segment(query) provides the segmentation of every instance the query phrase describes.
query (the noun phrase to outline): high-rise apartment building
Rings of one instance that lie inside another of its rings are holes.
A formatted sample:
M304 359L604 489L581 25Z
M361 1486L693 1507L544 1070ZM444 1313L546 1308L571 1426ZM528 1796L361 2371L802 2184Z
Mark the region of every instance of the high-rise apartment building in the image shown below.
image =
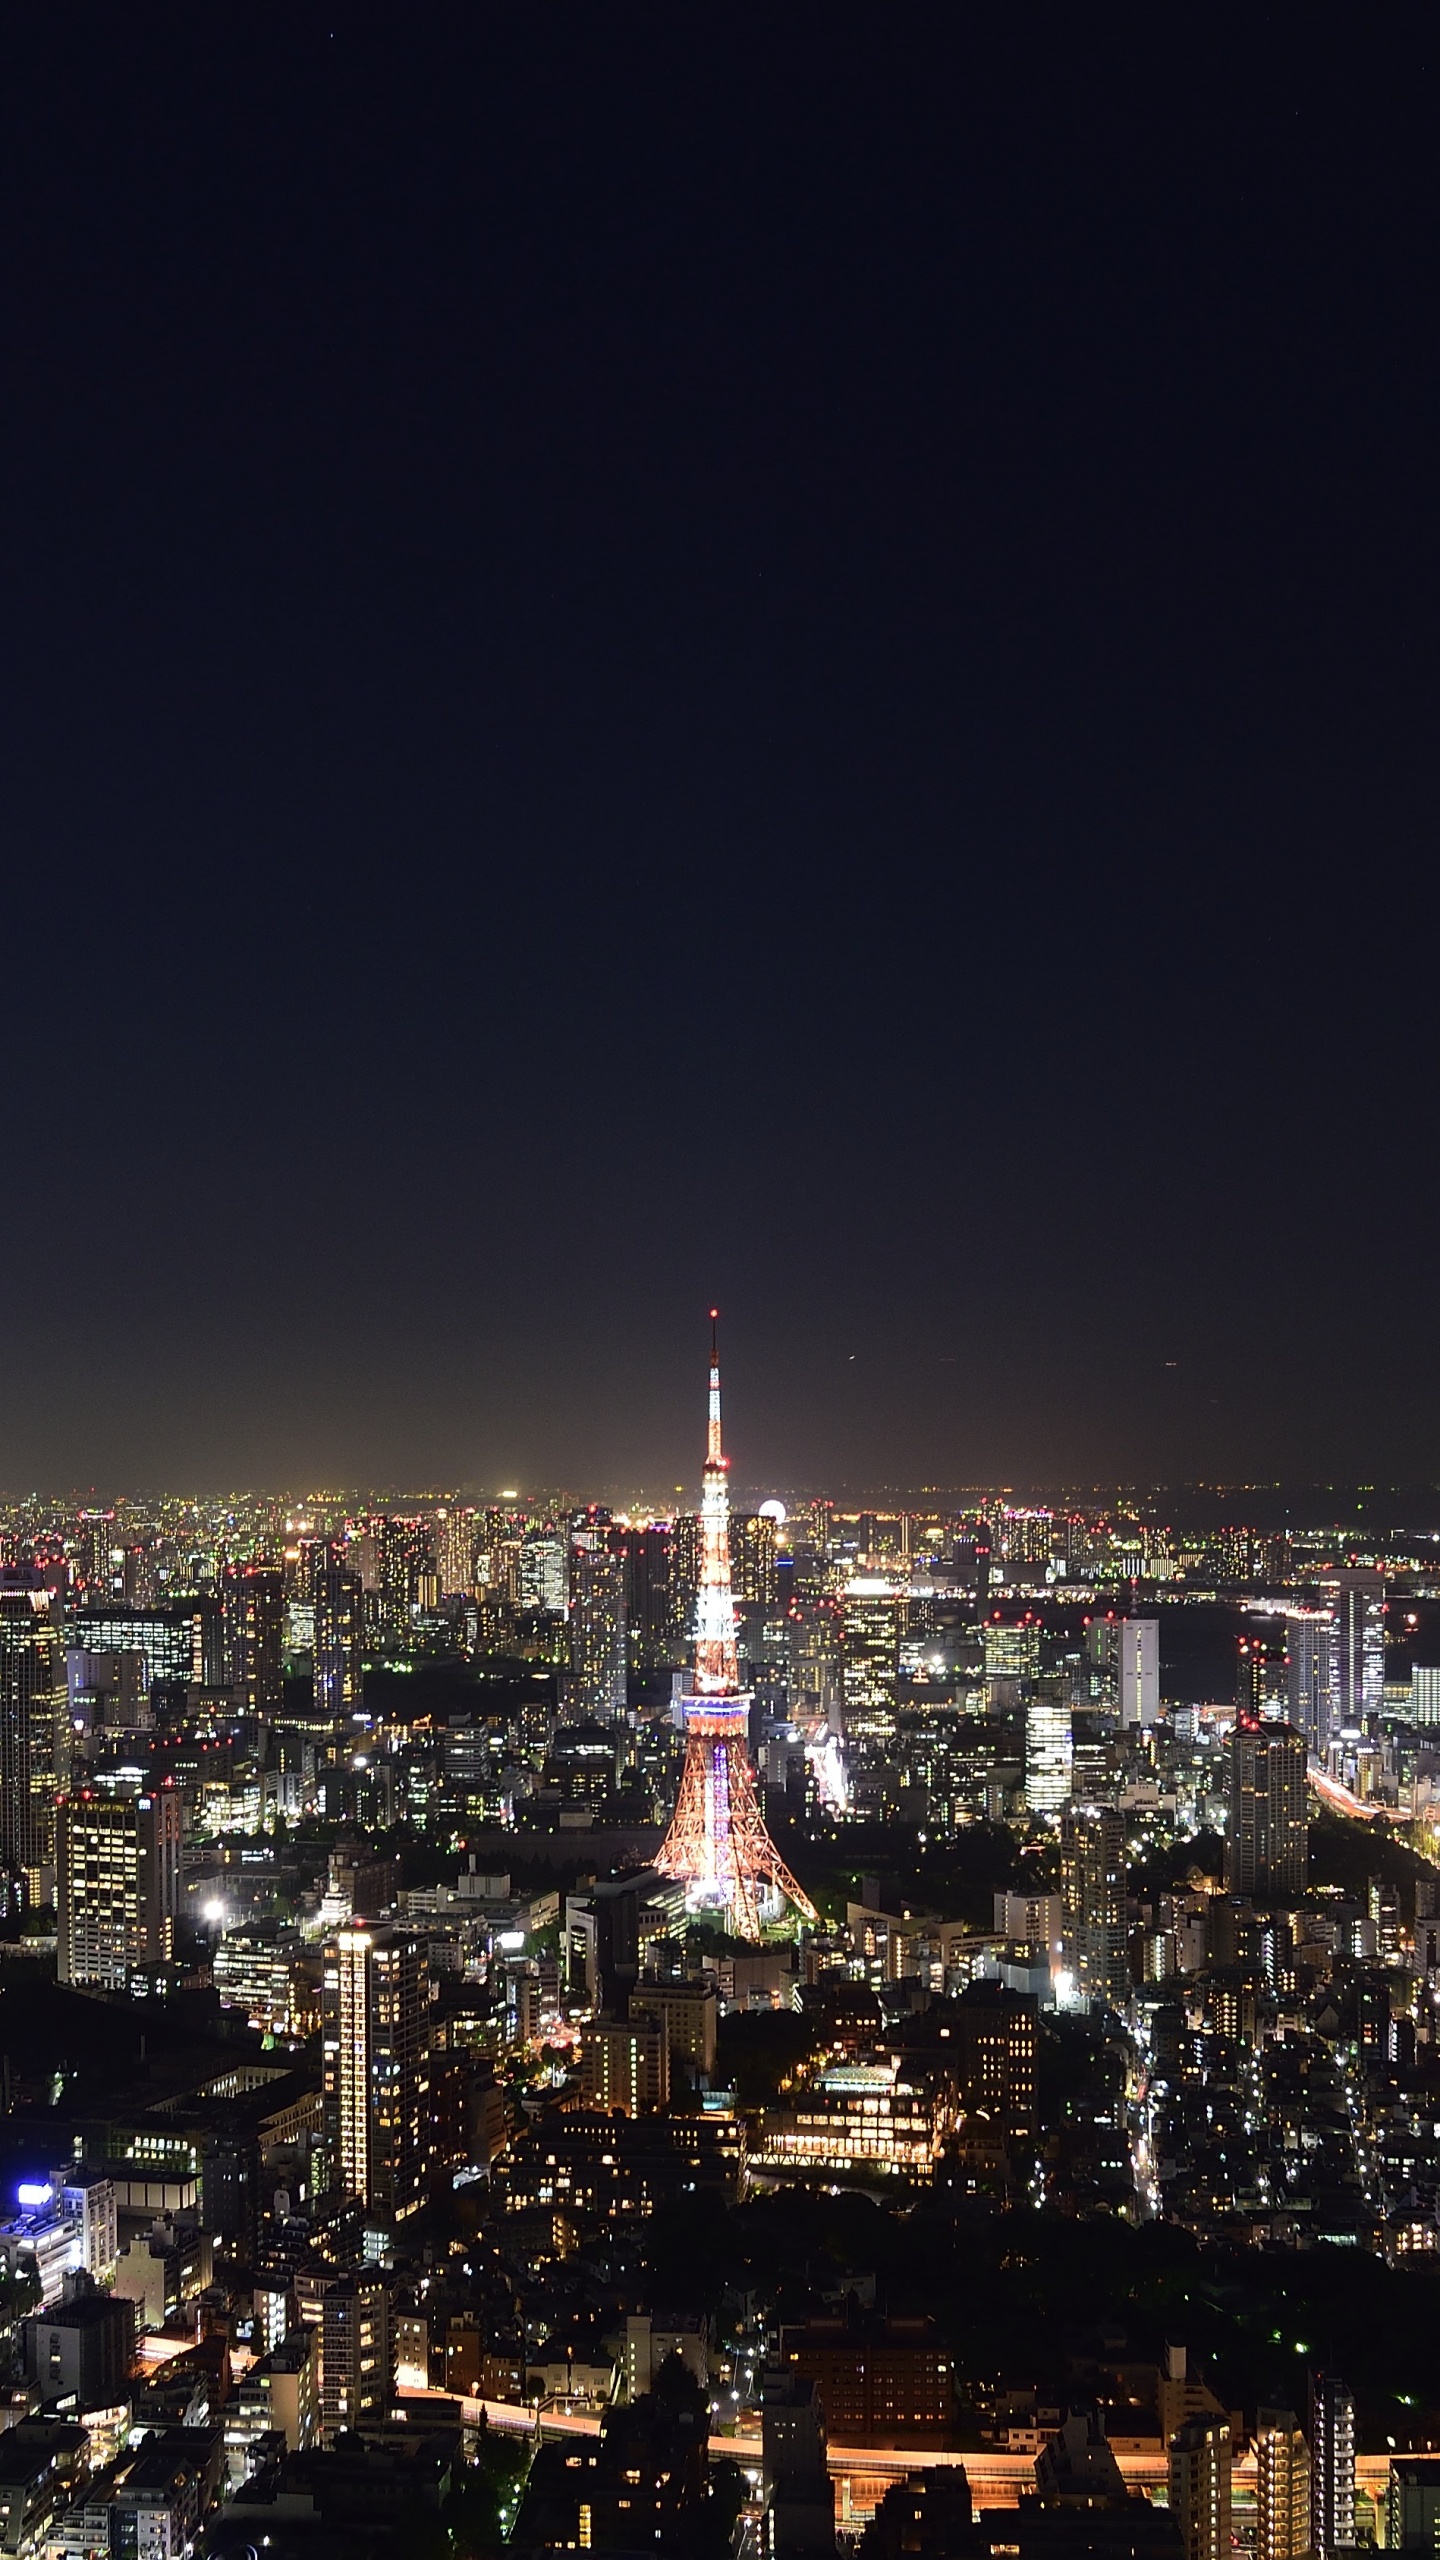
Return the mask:
M364 1596L360 1577L338 1560L335 1550L327 1547L317 1555L312 1576L314 1695L318 1715L334 1720L353 1712L361 1706L363 1685L363 1620Z
M1257 2412L1255 2439L1256 2487L1256 2560L1300 2560L1310 2547L1310 2463L1308 2443L1295 2412L1289 2408L1261 2407Z
M123 1991L139 1968L171 1958L179 1906L181 1799L178 1789L163 1786L126 1797L103 1799L88 1790L61 1801L57 1819L57 1971L61 1982Z
M327 2443L343 2432L383 2421L395 2386L395 2334L389 2280L380 2268L362 2268L326 2285L319 2304L321 2417Z
M1324 2372L1312 2375L1309 2398L1310 2484L1310 2547L1320 2560L1330 2560L1335 2551L1352 2548L1355 2540L1355 2420L1353 2392L1341 2378Z
M1230 2560L1232 2515L1232 2450L1228 2418L1216 2413L1202 2413L1188 2419L1176 2431L1169 2445L1169 2504L1184 2545L1185 2560Z
M1080 1803L1066 1808L1061 1817L1062 1952L1075 1996L1083 2002L1121 2008L1130 1992L1125 1923L1126 1855L1124 1822L1117 1809Z
M1336 1575L1330 1688L1333 1730L1367 1733L1382 1710L1384 1687L1384 1576L1373 1570L1351 1570Z
M1257 1720L1265 1709L1285 1705L1288 1695L1288 1648L1283 1637L1271 1632L1259 1633L1245 1632L1237 1640L1236 1693L1237 1714Z
M1331 1610L1293 1610L1287 1612L1286 1696L1289 1721L1303 1736L1312 1755L1322 1751L1328 1738L1331 1719L1331 1686L1334 1664L1334 1619Z
M468 1596L475 1588L475 1558L478 1536L477 1518L472 1506L444 1505L435 1513L435 1562L439 1597Z
M1160 1700L1159 1623L1157 1619L1132 1617L1117 1621L1118 1701L1122 1725L1127 1728L1149 1728L1157 1721Z
M1226 1881L1230 1892L1254 1898L1295 1896L1304 1891L1308 1867L1305 1739L1289 1725L1262 1722L1255 1715L1237 1718L1230 1746L1230 1799L1226 1846Z
M774 1607L779 1598L777 1525L773 1515L733 1513L730 1522L730 1547L733 1596L737 1602Z
M272 1714L282 1706L286 1608L283 1568L275 1565L247 1564L227 1566L222 1578L225 1657L225 1677L246 1713Z
M340 2191L402 2220L424 2202L429 2160L429 1993L427 1960L420 1944L398 1931L355 1927L339 1930L324 1950L322 1985L323 2084L328 2134Z
M603 1521L579 1514L579 1525L572 1524L569 1557L569 1621L570 1703L581 1716L607 1721L625 1713L627 1654L623 1558L612 1552L608 1543L608 1514Z
M30 1878L33 1899L45 1899L41 1873L54 1861L54 1800L70 1777L70 1728L64 1658L50 1594L39 1572L27 1567L0 1570L0 1869Z

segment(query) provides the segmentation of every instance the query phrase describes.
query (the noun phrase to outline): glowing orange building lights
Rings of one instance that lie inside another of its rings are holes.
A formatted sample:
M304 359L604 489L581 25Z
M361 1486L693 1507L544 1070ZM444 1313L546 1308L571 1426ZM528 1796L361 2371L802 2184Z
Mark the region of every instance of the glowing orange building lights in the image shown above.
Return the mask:
M760 1812L748 1750L749 1695L740 1690L730 1562L727 1466L721 1435L717 1311L712 1309L708 1436L701 1509L701 1555L696 1624L694 1693L683 1701L687 1741L685 1760L672 1823L656 1862L658 1871L686 1884L689 1908L724 1910L736 1935L759 1938L767 1900L777 1913L787 1899L812 1922L818 1916L772 1843Z

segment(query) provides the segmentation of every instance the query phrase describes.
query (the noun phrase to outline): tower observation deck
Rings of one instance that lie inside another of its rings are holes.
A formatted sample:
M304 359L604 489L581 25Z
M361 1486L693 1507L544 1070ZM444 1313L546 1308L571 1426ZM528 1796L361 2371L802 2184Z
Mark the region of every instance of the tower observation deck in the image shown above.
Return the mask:
M765 1921L779 1918L787 1902L812 1922L817 1915L769 1837L760 1811L748 1746L749 1694L740 1688L729 1548L728 1464L722 1448L716 1311L712 1310L708 1437L701 1506L701 1561L696 1619L694 1687L682 1702L686 1735L685 1761L671 1825L655 1863L659 1872L685 1884L688 1908L724 1912L735 1935L758 1939Z

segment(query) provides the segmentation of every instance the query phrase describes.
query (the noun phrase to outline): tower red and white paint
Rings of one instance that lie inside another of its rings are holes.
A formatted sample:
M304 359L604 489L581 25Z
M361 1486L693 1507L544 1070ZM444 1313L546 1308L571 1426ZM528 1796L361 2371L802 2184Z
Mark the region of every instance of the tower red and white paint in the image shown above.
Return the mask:
M748 1748L749 1694L740 1689L729 1549L728 1463L722 1447L717 1312L712 1310L708 1437L701 1506L701 1559L695 1633L694 1690L682 1701L686 1733L686 1754L674 1815L656 1864L658 1871L684 1883L689 1908L723 1911L734 1934L757 1939L767 1918L779 1918L787 1900L812 1922L817 1915L770 1839L759 1808Z

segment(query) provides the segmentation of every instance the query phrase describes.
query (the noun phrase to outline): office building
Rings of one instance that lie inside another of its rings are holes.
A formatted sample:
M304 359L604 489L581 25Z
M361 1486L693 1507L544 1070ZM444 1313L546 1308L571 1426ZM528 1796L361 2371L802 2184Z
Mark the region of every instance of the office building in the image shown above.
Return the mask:
M1237 1721L1230 1743L1230 1798L1226 1845L1226 1882L1230 1893L1258 1899L1294 1897L1304 1892L1308 1868L1306 1753L1304 1738L1292 1727L1248 1717Z
M1302 2560L1310 2545L1310 2463L1308 2442L1293 2409L1262 2406L1257 2412L1254 2448L1256 2469L1256 2523L1255 2560Z
M1169 2503L1183 2543L1186 2560L1230 2560L1232 2513L1232 2450L1228 2419L1216 2414L1201 2414L1184 2421L1169 2442Z
M1309 2398L1310 2492L1310 2547L1319 2560L1331 2560L1335 2552L1350 2549L1355 2540L1355 2416L1353 2395L1347 2383L1335 2375L1321 2372L1312 2375Z
M1374 1570L1351 1570L1335 1576L1336 1595L1332 1631L1331 1699L1332 1731L1362 1735L1371 1732L1384 1704L1384 1575ZM1329 1742L1329 1731L1321 1739Z
M1037 2004L1033 1996L1010 1989L999 1981L980 1980L966 1987L952 2013L951 2036L956 2048L956 2077L966 2121L971 2133L981 2124L1002 2142L1025 2141L1036 2129Z
M295 1926L270 1918L226 1930L214 1947L211 1976L222 2007L239 2010L262 2032L279 2037L303 2036L312 2030L318 2005L307 1962L304 1942Z
M927 2317L888 2318L852 2313L836 2317L818 2317L782 2332L780 2365L790 2374L815 2386L828 2428L839 2442L858 2446L897 2447L943 2444L953 2420L954 2389L952 2359L933 2321Z
M604 1722L623 1715L625 1709L627 1657L623 1559L612 1552L607 1542L608 1516L581 1514L571 1530L569 1554L569 1703L574 1714Z
M627 1640L631 1662L638 1669L662 1666L673 1658L675 1643L673 1620L672 1531L667 1523L652 1523L646 1526L610 1532L611 1549L622 1559Z
M568 1596L567 1540L558 1530L547 1528L530 1531L523 1539L519 1560L519 1605L526 1610L559 1616L566 1611Z
M1057 1813L1069 1800L1072 1791L1073 1751L1071 1708L1058 1683L1039 1686L1026 1703L1026 1752L1025 1797L1027 1809L1033 1814Z
M430 2156L429 1987L426 1954L415 1940L397 1931L354 1927L339 1930L325 1948L322 1978L322 2061L327 2133L340 2192L401 2219L418 2210L425 2198Z
M222 1604L214 1595L202 1595L161 1606L131 1606L120 1600L87 1604L67 1614L70 1646L92 1653L136 1654L142 1662L141 1689L146 1696L157 1683L194 1683L216 1689L225 1681Z
M0 1569L0 1870L28 1879L32 1901L49 1900L47 1871L54 1858L54 1806L57 1793L70 1777L70 1725L63 1653L50 1595L38 1571L25 1568Z
M1160 1700L1159 1621L1151 1618L1127 1618L1116 1622L1118 1703L1121 1721L1125 1728L1149 1728L1157 1721Z
M171 1960L179 1905L182 1800L179 1790L167 1784L150 1791L105 1799L88 1789L63 1800L58 1810L56 1867L57 1971L61 1982L124 1991L138 1969Z
M1334 1665L1335 1631L1332 1611L1294 1610L1287 1613L1286 1696L1289 1722L1303 1735L1312 1756L1324 1750L1331 1724L1331 1683Z
M46 2402L68 2399L80 2412L106 2409L128 2399L134 2343L134 2314L131 2302L100 2289L89 2275L80 2270L65 2277L62 2299L23 2321L24 2372Z
M1126 1853L1124 1821L1116 1809L1084 1803L1066 1808L1061 1817L1062 1954L1069 1995L1080 2004L1122 2007L1129 1995L1129 1973L1126 1940Z
M852 1742L893 1741L899 1670L900 1641L906 1606L904 1596L888 1582L857 1578L849 1584L841 1596L841 1646L842 1688L845 1730Z

